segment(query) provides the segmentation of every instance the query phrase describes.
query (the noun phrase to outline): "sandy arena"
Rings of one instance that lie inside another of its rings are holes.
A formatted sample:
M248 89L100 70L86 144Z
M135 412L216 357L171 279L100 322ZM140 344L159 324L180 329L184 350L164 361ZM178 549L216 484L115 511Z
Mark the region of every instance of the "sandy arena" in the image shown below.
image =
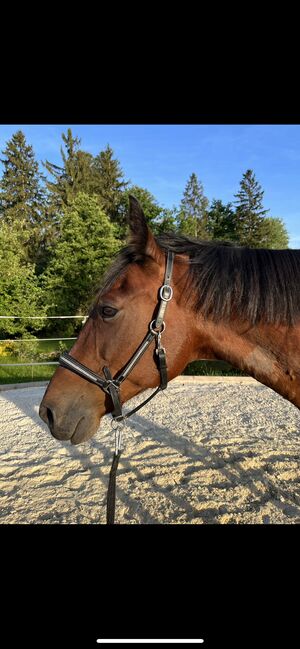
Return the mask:
M125 432L125 449L120 460L117 483L116 523L137 524L226 524L257 523L261 524L300 523L300 414L297 408L269 389L250 378L228 377L180 377L170 383L168 388L129 420ZM31 387L0 392L0 522L28 524L44 523L104 524L106 517L106 492L114 442L109 416L104 418L95 437L84 444L77 446L55 440L38 416L38 408L46 387ZM131 408L145 397L145 393L130 402Z

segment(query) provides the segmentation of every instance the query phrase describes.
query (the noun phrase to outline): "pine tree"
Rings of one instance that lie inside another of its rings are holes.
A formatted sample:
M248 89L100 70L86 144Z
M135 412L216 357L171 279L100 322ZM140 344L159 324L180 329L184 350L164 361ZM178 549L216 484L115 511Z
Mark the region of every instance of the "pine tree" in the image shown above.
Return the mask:
M195 173L192 173L187 183L180 205L178 217L178 224L179 232L203 239L207 238L206 226L207 214L207 209L209 202L204 193L203 185L198 179Z
M102 151L94 158L92 167L94 172L93 183L93 193L98 195L102 206L105 212L112 222L116 223L123 226L126 219L124 207L124 191L129 183L124 180L124 175L118 160L113 157L114 153L111 147L107 145L106 149Z
M42 185L44 178L39 171L38 163L35 158L32 146L27 144L23 131L17 131L7 143L6 147L2 153L4 157L1 161L4 167L3 175L0 182L0 217L3 222L15 226L20 235L20 241L25 230L28 234L26 247L29 260L34 261L39 247L40 239L40 233L44 225L45 213L45 191Z
M237 237L236 232L236 224L235 213L230 202L226 205L220 200L214 199L211 204L207 216L206 229L210 239L215 240L219 240L236 241Z
M236 202L236 230L238 239L240 244L251 247L259 247L261 236L261 226L266 213L270 210L265 210L262 203L264 192L255 177L253 170L248 169L243 175L240 185L240 191L234 196L238 199Z
M71 128L69 128L66 134L62 133L62 138L65 146L65 150L61 145L61 153L63 165L59 166L47 161L43 163L49 174L53 177L53 181L47 181L47 185L50 195L52 208L59 210L63 207L71 204L78 192L82 191L86 193L90 193L93 184L92 155L79 149L81 141L78 137L73 137Z

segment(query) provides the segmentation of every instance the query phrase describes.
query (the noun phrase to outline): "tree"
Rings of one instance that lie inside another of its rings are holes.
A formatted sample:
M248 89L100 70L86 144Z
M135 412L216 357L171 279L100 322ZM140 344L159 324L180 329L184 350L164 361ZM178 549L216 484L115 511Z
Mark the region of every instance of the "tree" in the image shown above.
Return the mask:
M44 225L46 196L42 183L44 177L39 171L38 163L35 158L32 146L27 144L24 133L18 130L7 143L6 147L2 153L4 157L1 161L4 166L3 175L0 182L0 219L6 223L15 227L15 233L19 235L21 240L23 231L27 231L26 246L28 259L34 262L39 248L41 231Z
M92 190L94 194L98 195L104 211L112 222L124 226L125 219L124 212L124 202L123 197L124 191L128 185L128 182L124 180L124 175L119 162L114 156L114 152L108 144L106 150L102 151L94 158L92 163L93 175L93 185Z
M36 330L41 329L45 321L37 319L31 319L27 316L42 316L46 314L46 310L42 303L42 290L38 283L38 279L35 274L34 264L28 262L26 255L24 251L24 246L20 246L20 235L16 223L9 224L2 221L0 224L0 315L7 316L22 316L21 319L0 319L0 334L3 336L14 334L21 334L30 330ZM26 240L26 231L23 234L23 240Z
M182 233L205 239L207 238L206 225L208 200L204 195L203 185L198 179L195 173L192 173L187 183L180 205L178 220L179 231Z
M236 241L236 226L235 213L230 202L226 205L220 200L214 199L212 202L207 214L207 219L206 228L209 238L215 240L219 240Z
M265 217L262 222L260 228L260 247L272 249L284 249L288 248L289 242L289 238L287 230L283 220L277 217Z
M76 315L80 311L84 313L104 272L111 261L113 255L118 251L120 244L115 237L115 228L101 208L96 196L89 196L81 192L76 197L71 205L65 207L61 221L59 238L48 266L43 275L44 298L52 315Z
M156 234L160 234L170 232L177 232L177 210L175 206L171 209L167 208L163 208L155 225L155 230L154 230Z
M62 138L64 145L60 149L63 165L59 166L47 161L43 163L53 180L47 180L48 196L45 212L45 226L43 232L43 237L41 247L41 253L37 261L37 273L42 274L45 270L52 256L59 237L61 218L65 207L71 205L78 193L81 192L88 194L92 193L94 182L93 157L91 154L80 149L81 140L77 136L73 136L71 128L69 128L66 134L62 133Z
M163 208L159 205L157 201L151 192L146 189L136 185L131 185L130 188L123 192L122 206L124 215L124 234L127 230L127 225L126 216L128 211L129 199L129 195L133 195L140 203L144 212L147 223L154 233L156 232L156 223L161 216L163 212Z
M47 181L47 185L51 199L51 206L59 210L64 206L70 205L78 193L82 191L89 194L93 189L93 184L94 172L92 167L93 163L93 157L90 153L80 150L81 139L73 136L71 128L69 128L66 134L61 134L65 147L66 152L62 146L60 150L63 162L63 166L56 165L47 161L43 163L49 174L53 177L53 181Z
M236 202L236 232L240 244L251 247L260 247L261 228L264 217L269 210L265 210L262 203L264 192L255 177L253 170L248 169L243 175L240 185L240 191L234 196L238 199Z

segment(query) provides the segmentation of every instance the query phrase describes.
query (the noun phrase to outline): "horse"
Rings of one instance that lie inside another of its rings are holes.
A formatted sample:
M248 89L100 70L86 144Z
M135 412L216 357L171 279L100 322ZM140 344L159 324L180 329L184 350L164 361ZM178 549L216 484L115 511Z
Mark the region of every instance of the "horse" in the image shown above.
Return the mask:
M108 377L119 375L144 339L157 314L158 292L165 279L167 255L172 254L174 261L172 272L172 295L164 320L164 326L154 333L159 334L167 355L168 381L178 376L190 362L200 359L223 360L253 377L300 408L300 250L253 249L221 241L201 241L182 235L171 233L153 236L139 202L130 195L128 217L130 236L128 243L116 257L106 275L89 311L88 318L70 352L74 360L98 375L109 366ZM84 443L97 432L102 416L114 411L113 394L62 365L56 369L40 405L39 414L57 440L69 440L73 444ZM120 387L119 398L121 405L147 389L159 387L160 377L154 346L150 342ZM106 385L114 382L109 379Z

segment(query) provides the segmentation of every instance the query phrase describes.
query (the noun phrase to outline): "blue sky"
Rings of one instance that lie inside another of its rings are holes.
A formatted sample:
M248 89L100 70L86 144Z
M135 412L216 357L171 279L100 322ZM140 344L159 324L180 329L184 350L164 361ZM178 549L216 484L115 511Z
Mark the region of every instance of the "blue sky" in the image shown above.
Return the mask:
M195 172L204 185L205 194L209 199L218 198L226 202L233 201L243 173L249 168L253 169L264 190L264 207L270 209L269 215L283 218L290 237L290 247L300 248L300 125L82 125L65 124L61 125L0 125L0 148L2 152L6 142L17 129L23 130L29 143L33 146L38 161L46 159L60 165L61 133L71 126L74 135L81 137L81 147L95 155L109 143L121 163L126 179L151 191L161 205L168 207L179 204L187 180L191 173Z

